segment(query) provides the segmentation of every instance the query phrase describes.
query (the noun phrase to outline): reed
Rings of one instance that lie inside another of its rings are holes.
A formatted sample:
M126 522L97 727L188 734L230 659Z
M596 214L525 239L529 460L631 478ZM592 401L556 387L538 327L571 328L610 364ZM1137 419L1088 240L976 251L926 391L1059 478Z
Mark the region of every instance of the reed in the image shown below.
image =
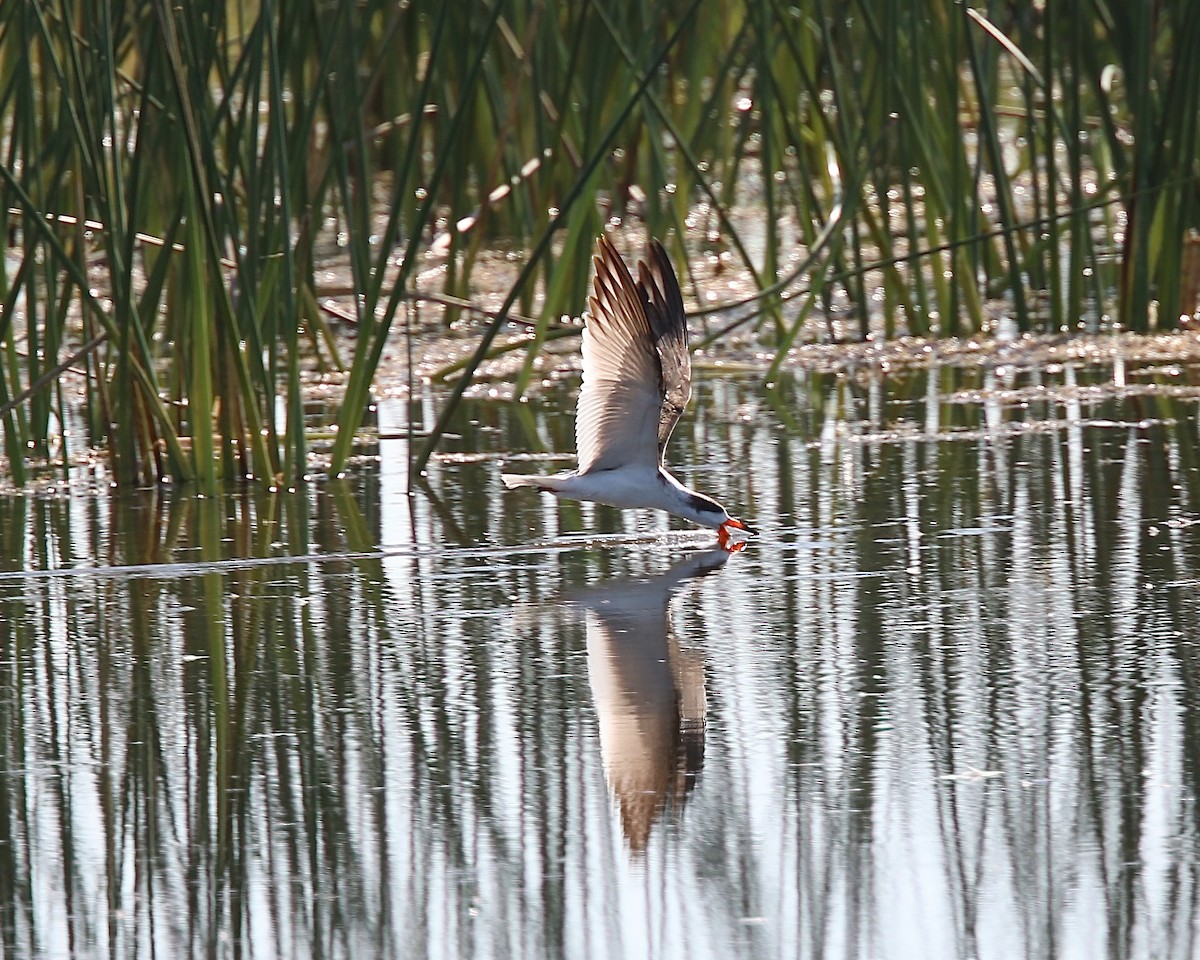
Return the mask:
M7 246L0 277L0 430L8 476L19 485L46 462L67 468L75 444L106 446L119 483L189 480L208 490L233 477L292 484L308 471L304 394L309 366L345 370L346 388L331 469L343 471L401 305L419 292L471 302L480 250L499 241L527 252L502 310L479 329L474 358L450 372L459 379L437 429L416 438L414 467L426 463L455 404L514 309L535 318L515 391L529 387L538 351L561 333L557 319L583 306L592 239L611 220L665 237L680 264L697 245L729 252L763 292L747 324L781 368L789 345L810 336L978 335L1005 315L1024 331L1173 328L1196 293L1182 284L1185 237L1200 224L1197 176L1200 64L1181 53L1200 44L1200 8L1187 0L1127 3L1051 0L1040 10L887 0L881 3L602 0L558 7L537 0L336 4L248 2L0 4L0 220ZM345 358L320 311L319 252L336 244L344 255L355 339ZM439 255L446 265L440 289L417 291L417 266ZM705 319L706 338L732 325L729 311Z

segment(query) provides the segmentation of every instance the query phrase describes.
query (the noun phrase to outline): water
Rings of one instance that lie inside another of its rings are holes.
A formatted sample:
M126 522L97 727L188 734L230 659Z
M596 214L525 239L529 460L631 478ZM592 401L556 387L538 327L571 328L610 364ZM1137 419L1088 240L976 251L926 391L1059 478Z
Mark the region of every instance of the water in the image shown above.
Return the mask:
M428 489L405 493L404 439L380 440L378 466L288 495L251 490L208 501L170 490L119 497L86 493L0 501L0 933L4 956L489 957L1189 957L1197 954L1198 584L1200 511L1195 370L1065 368L916 372L892 381L814 376L786 381L766 396L748 383L706 377L671 449L681 476L759 524L764 536L732 559L660 518L542 500L534 491L501 492L497 457L512 451L571 449L570 394L527 405L470 404L456 428L454 456L431 463Z

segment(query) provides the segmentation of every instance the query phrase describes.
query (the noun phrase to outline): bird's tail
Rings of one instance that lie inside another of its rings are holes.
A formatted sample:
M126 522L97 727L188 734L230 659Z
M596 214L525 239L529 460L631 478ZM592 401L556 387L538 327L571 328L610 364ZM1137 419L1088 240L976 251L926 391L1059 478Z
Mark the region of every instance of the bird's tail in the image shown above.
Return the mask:
M521 487L531 487L552 492L561 491L568 476L560 475L510 474L502 472L501 479L505 486L510 489Z

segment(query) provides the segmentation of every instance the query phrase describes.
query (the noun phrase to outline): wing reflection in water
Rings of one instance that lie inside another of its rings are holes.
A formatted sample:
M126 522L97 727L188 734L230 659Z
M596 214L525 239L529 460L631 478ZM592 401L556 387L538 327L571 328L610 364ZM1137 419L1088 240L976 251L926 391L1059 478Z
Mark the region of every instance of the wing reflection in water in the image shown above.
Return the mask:
M699 778L704 758L706 703L704 653L681 642L672 625L670 601L687 582L718 570L730 558L726 550L714 549L687 557L665 573L646 580L615 580L571 593L568 599L585 607L589 681L598 718L601 751L608 785L620 812L624 834L634 854L645 851L655 822L669 805L679 812Z

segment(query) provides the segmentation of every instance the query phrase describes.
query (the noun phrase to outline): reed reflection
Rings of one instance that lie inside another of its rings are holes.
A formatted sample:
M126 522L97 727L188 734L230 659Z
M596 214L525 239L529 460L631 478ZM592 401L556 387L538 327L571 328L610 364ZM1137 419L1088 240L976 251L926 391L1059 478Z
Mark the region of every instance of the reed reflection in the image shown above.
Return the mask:
M378 794L379 741L369 722L363 651L325 623L355 623L359 639L369 631L370 613L357 600L344 563L306 560L317 546L337 549L337 540L309 541L321 511L315 497L242 494L224 498L171 497L154 490L114 499L88 498L0 503L0 521L15 545L25 540L26 571L5 570L0 596L0 876L0 954L19 956L241 956L252 939L254 956L349 956L383 953L389 927L379 913L383 835L368 797Z
M698 781L703 767L707 707L703 650L681 639L672 623L671 600L691 580L715 572L730 558L727 550L715 549L685 557L664 573L645 580L619 579L573 592L568 599L585 607L588 675L598 721L600 745L607 783L619 810L624 835L635 855L645 850L655 823L668 808L678 816Z
M722 960L773 957L1192 957L1200 915L1194 797L1200 794L1200 467L1196 399L1083 401L1071 383L1060 401L1033 387L991 411L964 405L954 382L917 377L875 397L849 382L812 382L809 397L784 384L771 399L797 423L746 407L751 392L730 382L700 397L703 417L680 438L695 481L729 478L773 525L761 543L732 559L696 552L668 569L663 538L632 514L586 518L507 510L480 462L433 462L429 496L395 497L384 474L286 496L0 499L0 952L3 956L574 957L611 944L606 955ZM614 549L571 538L595 518L628 536ZM738 471L695 455L721 446Z

